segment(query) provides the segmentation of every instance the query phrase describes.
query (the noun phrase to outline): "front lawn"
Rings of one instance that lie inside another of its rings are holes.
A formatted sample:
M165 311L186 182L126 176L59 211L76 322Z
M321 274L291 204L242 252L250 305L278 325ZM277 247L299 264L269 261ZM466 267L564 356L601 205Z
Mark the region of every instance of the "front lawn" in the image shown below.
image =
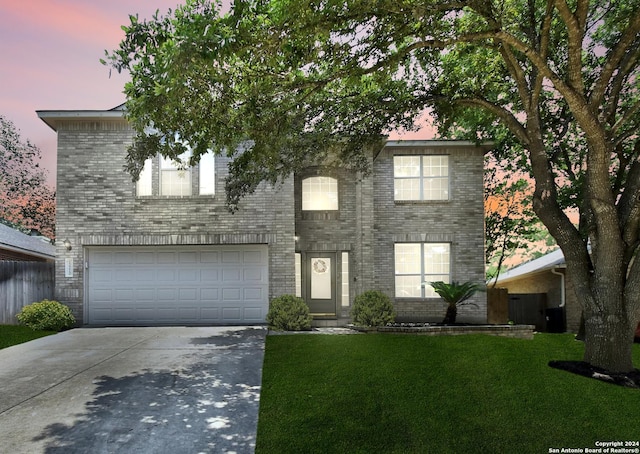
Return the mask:
M256 452L261 453L546 453L552 448L596 448L595 441L639 441L640 390L619 387L548 367L549 360L581 360L583 347L572 335L536 334L534 340L508 339L482 335L428 337L411 335L369 334L365 335L291 335L267 337ZM635 364L640 364L640 346L634 345Z
M25 326L11 325L0 325L0 349L8 347L46 336L57 333L54 331L37 331Z

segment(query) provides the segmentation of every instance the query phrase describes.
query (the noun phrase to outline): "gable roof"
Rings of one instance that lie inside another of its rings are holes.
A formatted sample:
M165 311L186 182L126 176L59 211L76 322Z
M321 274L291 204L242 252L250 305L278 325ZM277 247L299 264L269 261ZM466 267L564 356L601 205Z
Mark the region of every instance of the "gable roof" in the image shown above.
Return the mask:
M38 257L46 259L55 259L55 248L45 237L39 236L31 236L0 223L0 249L8 250Z
M504 283L526 275L536 274L556 268L563 268L566 266L564 256L560 248L536 259L517 266L504 273L499 275L497 281L499 283ZM496 279L490 281L492 282Z

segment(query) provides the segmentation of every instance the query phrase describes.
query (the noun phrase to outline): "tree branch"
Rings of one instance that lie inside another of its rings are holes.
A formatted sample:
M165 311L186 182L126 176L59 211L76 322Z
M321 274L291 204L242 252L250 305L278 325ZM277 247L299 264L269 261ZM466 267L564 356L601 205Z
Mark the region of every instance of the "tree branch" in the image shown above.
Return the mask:
M529 144L529 139L524 127L511 112L499 106L484 99L476 98L462 98L451 101L457 104L470 107L480 107L490 112L500 119L525 147Z
M582 76L582 46L584 37L588 7L588 1L582 0L578 0L575 13L572 13L566 1L564 0L555 0L555 5L562 19L565 23L568 36L568 77L570 85L573 89L579 92L584 92L584 82Z
M632 45L638 40L638 35L640 32L640 15L637 15L631 18L629 25L620 38L617 44L609 54L607 58L601 74L591 97L591 105L598 107L602 104L611 80L614 74L618 77L626 78L630 70L636 66L632 63L637 61L639 50L636 48L634 52L635 57L626 68L621 67L621 63ZM620 74L616 72L622 70Z

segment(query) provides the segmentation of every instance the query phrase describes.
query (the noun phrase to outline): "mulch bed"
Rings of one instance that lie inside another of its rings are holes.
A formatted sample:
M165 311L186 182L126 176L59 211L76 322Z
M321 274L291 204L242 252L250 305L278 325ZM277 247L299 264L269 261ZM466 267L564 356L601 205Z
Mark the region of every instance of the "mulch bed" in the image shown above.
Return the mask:
M550 361L549 366L556 369L562 370L579 375L608 383L630 388L640 389L640 370L636 369L628 373L612 373L600 368L592 366L586 362L578 361Z

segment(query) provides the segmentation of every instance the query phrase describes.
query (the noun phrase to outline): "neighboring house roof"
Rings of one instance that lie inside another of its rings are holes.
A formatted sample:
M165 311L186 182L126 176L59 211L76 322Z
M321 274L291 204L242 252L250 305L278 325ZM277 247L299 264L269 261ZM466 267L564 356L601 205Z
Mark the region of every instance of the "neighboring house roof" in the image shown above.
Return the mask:
M556 268L563 268L566 266L564 256L560 248L536 259L517 266L504 273L499 275L497 281L499 283L504 283L526 275L530 275Z
M36 257L50 260L55 258L55 247L51 244L47 238L40 236L31 236L0 223L0 249L6 250Z

